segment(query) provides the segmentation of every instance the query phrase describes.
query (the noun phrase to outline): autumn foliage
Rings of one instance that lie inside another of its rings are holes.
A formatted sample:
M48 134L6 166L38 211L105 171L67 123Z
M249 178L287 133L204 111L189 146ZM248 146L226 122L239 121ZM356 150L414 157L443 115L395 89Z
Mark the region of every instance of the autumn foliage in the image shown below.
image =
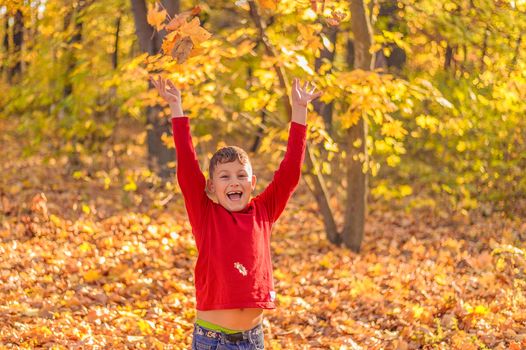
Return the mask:
M194 9L175 15L166 25L164 22L168 16L166 10L160 10L157 8L151 8L148 13L148 22L159 31L165 29L168 33L163 41L162 49L165 54L170 55L180 64L184 63L191 54L195 55L199 50L198 48L199 44L208 39L211 35L207 30L200 26L200 21L198 17L194 17L200 12L200 7L197 5Z
M514 350L526 347L525 251L515 246L526 239L526 225L520 220L510 220L500 215L468 218L454 213L436 213L425 208L409 214L373 206L368 221L363 249L360 254L332 246L324 239L323 226L308 193L301 187L273 232L272 249L278 308L265 314L266 348L273 349L414 349L420 348L477 349L483 347ZM165 198L166 192L148 178L137 178L135 193L141 194L141 205L129 197L130 186L124 189L116 182L98 181L95 176L85 174L74 179L57 169L64 160L41 166L35 171L28 165L43 161L37 156L21 161L12 137L2 134L0 146L10 145L8 155L10 161L2 164L0 186L0 296L0 343L6 346L26 348L49 347L63 349L80 346L91 349L99 347L118 348L188 349L195 315L195 291L193 285L193 269L197 254L181 196ZM137 154L131 154L124 162L137 165ZM257 173L265 168L255 163ZM158 202L165 203L155 210Z
M300 186L272 234L272 252L278 309L264 315L265 340L267 349L496 349L511 350L526 349L526 176L526 118L526 3L522 1L474 1L386 0L362 2L371 25L371 46L366 51L376 59L371 69L354 69L356 51L350 5L359 1L319 0L246 0L193 3L179 1L180 9L169 12L160 1L145 1L142 14L134 1L6 1L0 7L0 348L105 348L188 349L195 315L193 272L197 252L175 177L161 178L150 147L152 132L170 154L165 166L173 172L176 164L171 135L166 131L168 108L148 84L147 76L158 73L171 78L183 93L183 109L192 119L192 132L200 163L205 170L210 155L221 146L235 143L250 152L261 191L282 159L287 135L287 81L296 76L310 80L324 93L320 103L308 111L309 166L305 165ZM346 177L351 159L367 174L368 207L363 242L359 254L329 242L318 199L325 198L336 227L340 230L355 199L343 196L351 184ZM368 125L364 139L350 141L351 130L362 120ZM139 36L141 27L148 30L145 41ZM322 183L324 196L313 195ZM349 152L363 146L364 153Z

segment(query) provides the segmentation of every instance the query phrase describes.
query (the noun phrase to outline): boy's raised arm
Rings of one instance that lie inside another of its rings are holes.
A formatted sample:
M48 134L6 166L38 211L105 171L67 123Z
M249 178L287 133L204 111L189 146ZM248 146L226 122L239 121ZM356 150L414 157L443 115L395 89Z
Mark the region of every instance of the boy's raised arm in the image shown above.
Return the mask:
M204 176L201 171L195 150L193 146L189 122L189 118L183 114L181 100L180 92L169 79L164 80L159 76L159 81L155 81L152 77L152 82L156 87L161 95L168 103L171 109L173 134L177 157L177 177L179 185L183 194L187 211L192 227L198 227L202 217L202 210L208 198L205 191L206 181ZM166 87L166 82L169 86L168 90Z
M307 106L308 102L320 96L321 92L314 93L314 88L309 92L307 88L309 84L307 81L301 88L298 79L294 79L292 89L292 112L287 149L283 159L271 182L263 192L257 197L263 204L267 210L272 223L278 219L299 182L301 174L301 167L304 159L306 143L306 126Z

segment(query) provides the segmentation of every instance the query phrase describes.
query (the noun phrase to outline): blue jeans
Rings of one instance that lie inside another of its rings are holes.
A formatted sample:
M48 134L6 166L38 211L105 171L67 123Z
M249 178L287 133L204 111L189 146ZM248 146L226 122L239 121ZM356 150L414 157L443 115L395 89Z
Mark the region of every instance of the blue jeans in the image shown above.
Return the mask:
M264 338L263 329L261 324L249 330L231 335L221 332L205 328L195 323L194 324L194 329L191 350L264 350Z

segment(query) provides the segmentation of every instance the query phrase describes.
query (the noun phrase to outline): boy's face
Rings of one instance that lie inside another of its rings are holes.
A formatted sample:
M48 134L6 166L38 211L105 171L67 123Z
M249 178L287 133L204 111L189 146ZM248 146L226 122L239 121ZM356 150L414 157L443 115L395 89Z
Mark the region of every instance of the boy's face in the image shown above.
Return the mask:
M219 203L228 210L233 212L242 210L246 207L251 198L251 194L255 188L256 182L256 176L252 174L252 170L249 164L242 165L238 160L226 163L218 163L215 168L211 180L208 180L208 187L210 192L215 194Z

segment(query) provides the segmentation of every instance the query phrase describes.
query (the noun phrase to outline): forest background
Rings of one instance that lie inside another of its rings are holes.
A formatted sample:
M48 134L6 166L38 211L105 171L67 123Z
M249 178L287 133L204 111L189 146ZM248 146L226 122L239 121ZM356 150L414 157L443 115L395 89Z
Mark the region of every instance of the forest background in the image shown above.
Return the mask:
M312 81L325 94L310 107L308 145L301 184L274 232L272 244L279 308L265 317L266 346L272 349L415 349L419 348L516 349L526 348L526 223L526 143L526 0L397 0L308 1L304 0L172 1L119 0L2 0L0 7L0 167L0 297L0 344L9 347L73 347L188 348L195 306L192 271L197 254L175 176L176 157L168 121L169 110L148 81L150 74L168 76L183 90L183 109L191 117L192 133L203 171L212 153L221 145L236 144L249 151L259 180L257 192L271 180L285 149L290 118L289 85L293 77Z

